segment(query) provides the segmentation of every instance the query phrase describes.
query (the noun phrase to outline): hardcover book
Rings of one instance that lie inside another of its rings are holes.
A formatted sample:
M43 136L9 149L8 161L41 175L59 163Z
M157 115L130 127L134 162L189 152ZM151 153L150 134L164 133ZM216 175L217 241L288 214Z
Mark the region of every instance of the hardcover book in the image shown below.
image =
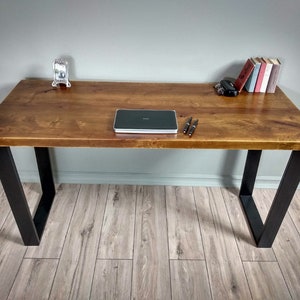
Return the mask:
M267 63L262 59L258 57L257 58L260 62L261 64L259 72L256 83L254 90L254 92L259 92L261 91L261 87L265 72Z
M255 65L253 70L247 81L245 85L245 89L249 92L254 92L254 90L258 75L260 69L261 63L257 58L251 58L251 59Z
M270 76L273 65L271 61L267 58L262 58L262 59L266 64L266 66L264 74L261 85L260 90L260 92L265 93L263 92L267 92L266 91Z
M244 65L239 75L236 80L235 79L234 85L240 93L244 86L247 81L253 70L255 65L253 61L249 58Z
M269 80L266 92L269 93L273 93L275 92L278 81L280 69L281 68L281 64L278 58L272 59L271 57L270 61L274 64L273 65Z

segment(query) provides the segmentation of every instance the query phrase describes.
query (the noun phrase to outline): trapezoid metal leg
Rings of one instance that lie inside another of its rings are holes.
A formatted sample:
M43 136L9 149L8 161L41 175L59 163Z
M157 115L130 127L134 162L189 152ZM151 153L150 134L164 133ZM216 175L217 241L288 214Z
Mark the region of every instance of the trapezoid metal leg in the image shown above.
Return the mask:
M271 247L277 234L285 215L292 200L299 183L300 177L300 151L292 151L291 155L286 167L276 194L273 201L266 220L265 223L263 223L253 198L252 195L261 152L260 150L250 150L248 153L239 197L255 241L258 247L265 248Z
M28 204L15 164L11 151L9 147L0 147L0 158L1 162L0 173L0 178L13 214L21 235L24 245L28 246L39 245L55 195L55 188L52 173L48 148L35 148L35 150L41 185L43 194L40 200L34 217L31 215Z
M271 247L281 225L287 211L292 200L296 190L299 184L300 178L300 151L292 151L288 162L281 180L267 217L262 231L258 241L258 247Z
M31 214L29 208L23 189L15 164L11 151L9 147L0 147L0 159L1 163L0 170L0 178L5 192L10 206L23 241L25 245L38 245L40 241L39 235L38 234Z
M241 187L239 195L240 200L245 214L253 236L255 240L256 245L263 229L263 223L260 216L253 198L252 195L256 178L262 151L260 150L249 150L247 156Z
M39 147L39 148L35 147L35 152L39 174L42 191L43 193L34 217L34 221L38 235L41 239L49 214L55 195L55 187L52 172L50 159L49 152L48 148Z

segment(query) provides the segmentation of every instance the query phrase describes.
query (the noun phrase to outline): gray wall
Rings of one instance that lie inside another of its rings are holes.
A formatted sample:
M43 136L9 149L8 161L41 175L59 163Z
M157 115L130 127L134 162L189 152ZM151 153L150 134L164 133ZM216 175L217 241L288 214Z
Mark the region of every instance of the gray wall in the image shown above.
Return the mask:
M63 0L41 1L35 0L19 1L15 0L5 1L1 0L0 5L0 101L2 101L19 80L29 77L49 78L49 87L52 79L52 62L54 58L63 56L68 58L71 65L71 80L88 79L111 81L199 82L212 82L220 80L224 76L237 76L245 59L251 56L279 57L283 62L279 85L299 108L300 106L299 68L300 30L300 0L255 0L251 1L235 0L187 0L183 1L173 0L102 0L72 1ZM114 183L230 185L238 183L242 173L246 151L203 151L120 149L61 149L52 149L51 154L57 182L110 182ZM273 186L281 175L289 153L281 151L267 151L263 154L259 176L258 186ZM29 148L12 149L23 181L37 181L33 150Z

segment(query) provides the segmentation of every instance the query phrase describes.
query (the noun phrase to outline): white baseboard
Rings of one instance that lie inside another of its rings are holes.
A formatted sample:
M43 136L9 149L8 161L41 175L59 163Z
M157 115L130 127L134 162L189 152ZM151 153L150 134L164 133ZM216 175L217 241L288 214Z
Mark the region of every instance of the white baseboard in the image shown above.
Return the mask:
M60 172L58 173L54 173L54 179L56 183L106 184L123 184L146 185L164 185L187 186L216 186L239 187L241 183L241 176L218 176L202 174L182 174L178 175L174 174L132 173L98 173L81 172L77 173L73 172ZM280 177L268 176L257 176L255 187L262 188L277 188L280 180ZM20 171L20 178L22 182L39 182L38 172L32 172Z

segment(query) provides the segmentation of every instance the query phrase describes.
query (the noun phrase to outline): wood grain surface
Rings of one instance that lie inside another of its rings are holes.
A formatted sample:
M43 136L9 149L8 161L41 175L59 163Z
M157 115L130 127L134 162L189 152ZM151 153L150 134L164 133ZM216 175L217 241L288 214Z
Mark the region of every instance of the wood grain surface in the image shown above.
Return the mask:
M118 299L122 300L155 299L212 299L216 300L233 299L251 300L258 299L300 299L300 228L299 224L300 190L297 191L272 248L266 253L264 248L257 248L248 227L244 225L243 213L237 194L231 189L216 187L182 187L176 192L168 186L136 186L132 187L115 185L76 185L64 184L58 186L59 191L54 202L55 209L51 211L51 222L47 223L47 235L43 236L42 251L24 246L9 207L2 207L0 217L0 296L0 300L15 299ZM200 229L203 258L196 258L199 251L194 247L185 247L182 256L173 257L173 248L174 220L176 220L175 232L180 232L180 238L200 239L194 231L196 218ZM255 189L254 197L264 219L277 190L265 189ZM120 249L124 244L125 254L129 244L133 246L133 256L129 259L120 258L119 251L103 251L109 254L109 258L98 257L102 247L107 247L101 241L103 237L108 237L107 241L113 241L112 249ZM40 192L35 184L23 184L25 193L32 212L38 201ZM127 226L113 217L105 222L105 218L112 212L113 195L118 195L118 201L113 209L120 214L120 218L129 220L134 213L134 226ZM192 216L192 231L188 231L186 217ZM6 200L0 183L0 205ZM136 208L134 211L128 197L135 199ZM112 240L106 230L118 233ZM179 198L185 201L184 205L174 205ZM123 236L126 228L130 243ZM75 198L66 205L66 197ZM193 217L196 206L198 218ZM53 247L57 241L60 251ZM51 251L45 250L48 244ZM193 248L196 255L191 256ZM126 227L123 231L120 226Z
M277 88L276 93L272 94L242 92L239 96L233 98L218 96L215 92L212 84L146 83L102 82L74 81L71 88L52 88L50 80L28 79L20 82L7 97L0 106L0 146L95 147L160 148L196 148L233 149L286 149L300 150L300 112L281 90ZM115 134L113 130L113 123L115 111L120 108L143 109L172 109L176 110L179 129L178 134L165 135ZM190 116L199 120L199 124L192 139L182 133L182 129L186 120Z

